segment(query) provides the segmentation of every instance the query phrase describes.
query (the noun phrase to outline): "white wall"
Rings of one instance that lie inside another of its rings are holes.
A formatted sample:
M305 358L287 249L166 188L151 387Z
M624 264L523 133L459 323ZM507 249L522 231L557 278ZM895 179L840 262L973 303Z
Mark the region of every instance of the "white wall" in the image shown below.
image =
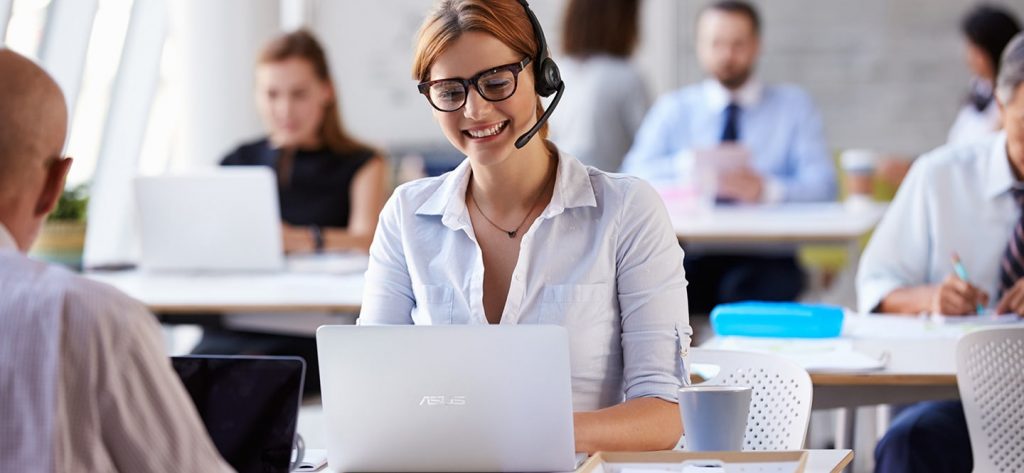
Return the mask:
M959 17L973 3L969 0L755 0L764 20L764 53L759 65L760 76L770 82L784 81L802 85L813 95L823 112L831 148L868 147L914 155L942 143L965 91L967 75L958 28ZM382 145L444 142L423 99L417 95L409 74L413 36L432 2L427 0L390 0L379 2L320 1L312 26L327 44L343 101L342 107L349 127L360 136ZM697 12L707 1L645 0L641 44L636 57L656 95L702 78L693 53L693 28ZM533 4L557 57L563 0L536 0ZM1023 15L1024 5L1009 5Z

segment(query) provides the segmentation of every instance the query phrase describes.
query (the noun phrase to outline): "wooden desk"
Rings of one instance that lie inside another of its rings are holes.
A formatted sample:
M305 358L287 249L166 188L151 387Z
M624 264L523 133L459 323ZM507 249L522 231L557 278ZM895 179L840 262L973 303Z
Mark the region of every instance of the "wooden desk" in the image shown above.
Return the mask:
M137 270L114 272L87 273L86 277L109 284L141 301L153 312L165 314L228 313L335 312L354 313L360 310L363 287L363 274L366 257L354 256L328 260L320 267L306 259L299 264L291 264L292 271L276 273L228 274L149 273Z
M808 460L805 466L805 473L840 473L853 461L854 455L854 451L847 449L838 449L834 450L808 450Z
M846 449L838 450L805 450L807 453L807 462L803 471L806 473L839 473L848 465L852 462L854 455L853 451ZM662 456L667 452L646 452L654 456ZM581 470L585 467L581 466L577 471ZM644 452L637 455L643 456Z

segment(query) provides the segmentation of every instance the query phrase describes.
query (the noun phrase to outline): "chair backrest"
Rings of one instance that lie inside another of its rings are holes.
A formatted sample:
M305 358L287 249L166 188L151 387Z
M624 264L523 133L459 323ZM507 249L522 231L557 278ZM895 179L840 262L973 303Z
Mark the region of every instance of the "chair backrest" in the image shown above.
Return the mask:
M956 357L958 386L967 421L974 462L974 471L997 472L1024 471L1024 411L1024 326L983 329L963 336L958 343Z
M803 448L810 417L813 388L809 373L799 365L781 356L760 353L726 350L690 348L688 360L689 365L712 365L720 367L718 373L700 385L739 385L752 387L752 397L743 450L758 451L798 450Z

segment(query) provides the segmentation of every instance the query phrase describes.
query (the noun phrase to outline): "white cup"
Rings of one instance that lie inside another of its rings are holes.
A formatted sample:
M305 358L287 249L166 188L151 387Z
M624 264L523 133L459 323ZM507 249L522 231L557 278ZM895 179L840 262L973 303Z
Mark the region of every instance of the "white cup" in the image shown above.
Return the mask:
M678 402L684 430L684 441L685 449L691 451L738 451L742 449L751 400L752 388L748 386L691 386L681 388L678 393Z

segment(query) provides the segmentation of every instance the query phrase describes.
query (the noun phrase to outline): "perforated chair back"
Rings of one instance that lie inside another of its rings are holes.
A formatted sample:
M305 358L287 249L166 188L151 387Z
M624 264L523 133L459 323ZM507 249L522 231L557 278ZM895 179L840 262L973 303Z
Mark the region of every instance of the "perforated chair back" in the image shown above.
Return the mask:
M718 373L699 385L739 385L752 387L752 397L743 450L748 451L764 451L797 450L803 448L810 417L813 388L809 373L799 365L781 356L760 353L726 350L690 348L688 360L689 365L711 365L720 367Z
M963 336L958 343L956 357L958 387L967 420L975 472L1024 472L1024 376L1024 326L1012 327L1001 327L976 331Z

